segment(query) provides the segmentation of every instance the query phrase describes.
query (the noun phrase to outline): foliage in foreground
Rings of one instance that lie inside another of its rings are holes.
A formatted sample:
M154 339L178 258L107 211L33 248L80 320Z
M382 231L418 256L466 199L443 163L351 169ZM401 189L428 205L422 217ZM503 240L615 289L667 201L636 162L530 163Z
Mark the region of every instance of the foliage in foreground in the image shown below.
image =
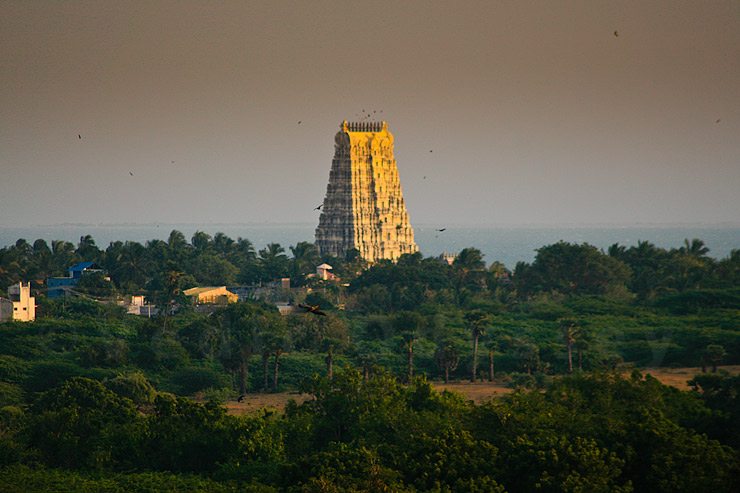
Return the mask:
M124 491L129 484L140 484L134 491L233 491L236 486L241 491L534 491L651 491L656 492L735 491L738 474L738 454L722 436L722 424L737 417L737 405L724 402L722 410L711 407L713 397L731 384L703 381L707 394L681 392L637 373L627 380L614 374L577 375L556 381L542 392L517 392L505 398L475 406L453 393L437 393L422 379L406 387L384 373L364 379L361 373L348 368L335 373L334 379L316 378L304 389L315 397L300 405L290 404L283 416L264 412L249 416L230 416L216 404L198 404L185 399L160 394L149 412L137 412L135 403L92 380L76 377L47 392L27 411L2 408L2 485L26 484L26 491L62 490L87 491Z

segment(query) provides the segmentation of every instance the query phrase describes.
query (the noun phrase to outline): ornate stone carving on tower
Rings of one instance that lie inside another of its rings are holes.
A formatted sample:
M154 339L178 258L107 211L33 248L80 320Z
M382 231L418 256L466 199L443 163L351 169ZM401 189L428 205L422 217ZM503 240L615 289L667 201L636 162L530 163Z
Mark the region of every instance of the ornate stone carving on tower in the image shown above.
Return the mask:
M357 249L362 257L370 263L381 259L396 259L405 253L414 253L418 250L403 198L396 162L393 155L394 136L389 132L387 122L348 122L344 121L335 137L335 151L322 212L316 232L316 245L321 253L343 257L349 249Z

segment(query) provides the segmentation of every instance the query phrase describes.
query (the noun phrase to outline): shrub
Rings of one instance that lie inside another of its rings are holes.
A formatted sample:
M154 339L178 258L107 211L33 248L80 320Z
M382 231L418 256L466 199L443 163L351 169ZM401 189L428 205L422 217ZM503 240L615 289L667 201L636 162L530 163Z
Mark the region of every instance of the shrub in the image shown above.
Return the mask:
M129 374L120 374L115 378L105 382L105 386L110 390L122 397L128 398L138 405L148 404L152 404L156 395L156 391L153 386L141 372L136 372Z

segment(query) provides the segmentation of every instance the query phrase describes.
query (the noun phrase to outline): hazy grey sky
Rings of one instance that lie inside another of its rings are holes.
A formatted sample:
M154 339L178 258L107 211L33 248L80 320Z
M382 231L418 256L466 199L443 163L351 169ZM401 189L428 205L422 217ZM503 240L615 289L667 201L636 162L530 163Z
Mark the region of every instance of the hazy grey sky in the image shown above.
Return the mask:
M381 111L396 139L396 157L412 223L452 224L740 222L740 1L628 2L586 0L581 2L316 2L122 2L2 1L0 14L0 226L73 222L319 222L313 208L324 199L338 123L363 109Z

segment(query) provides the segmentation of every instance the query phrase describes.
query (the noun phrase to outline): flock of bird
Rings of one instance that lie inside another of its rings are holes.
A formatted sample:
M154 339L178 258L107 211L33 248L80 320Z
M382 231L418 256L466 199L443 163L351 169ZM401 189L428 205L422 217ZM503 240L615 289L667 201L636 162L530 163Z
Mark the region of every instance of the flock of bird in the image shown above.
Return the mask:
M360 122L368 121L369 119L374 117L375 115L382 114L384 110L377 110L367 111L363 108L360 113L356 113L355 116ZM618 30L613 30L613 36L618 38L620 34ZM715 120L716 124L720 124L721 120L719 118ZM313 210L320 210L323 204L322 204L317 207ZM302 124L302 120L298 120L296 124L300 125ZM129 176L134 176L133 172L129 170ZM82 140L81 134L78 134L78 139ZM173 164L176 162L172 159L171 164ZM429 153L434 152L430 148ZM425 175L423 178L424 179L428 178Z
M355 118L359 121L361 122L368 121L369 119L374 117L374 115L382 114L384 110L372 110L372 114L369 109L366 113L365 109L362 109L360 113L355 114Z

